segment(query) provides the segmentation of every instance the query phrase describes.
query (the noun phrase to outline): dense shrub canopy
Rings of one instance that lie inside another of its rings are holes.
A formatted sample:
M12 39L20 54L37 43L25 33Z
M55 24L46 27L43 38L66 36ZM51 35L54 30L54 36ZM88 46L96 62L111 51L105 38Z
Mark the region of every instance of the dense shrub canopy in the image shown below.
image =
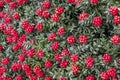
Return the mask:
M120 0L0 0L0 80L119 80L120 78Z

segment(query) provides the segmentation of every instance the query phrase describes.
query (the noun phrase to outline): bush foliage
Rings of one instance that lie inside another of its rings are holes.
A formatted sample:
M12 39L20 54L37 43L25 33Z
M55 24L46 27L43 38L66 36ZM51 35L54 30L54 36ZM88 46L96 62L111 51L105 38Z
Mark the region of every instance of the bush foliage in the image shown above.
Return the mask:
M0 0L0 40L0 80L119 80L120 78L120 0Z

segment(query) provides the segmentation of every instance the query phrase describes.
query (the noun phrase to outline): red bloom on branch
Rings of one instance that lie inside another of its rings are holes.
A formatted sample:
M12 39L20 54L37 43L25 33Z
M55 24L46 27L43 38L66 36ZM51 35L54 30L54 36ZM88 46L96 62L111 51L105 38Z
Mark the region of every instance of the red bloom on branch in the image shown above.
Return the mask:
M7 57L3 58L2 57L1 62L2 64L7 65L9 62L9 58Z
M78 39L80 43L86 43L88 38L86 38L88 37L84 35L80 35Z
M103 61L106 62L110 62L111 58L111 56L107 53L105 53L102 57Z
M93 5L98 4L99 0L90 0L91 4L95 4Z
M56 33L52 32L54 33L50 33L48 36L48 40L50 41L54 41L56 38Z
M57 22L61 19L60 18L57 14L52 14L51 16L51 20Z
M52 80L52 77L48 76L46 76L44 80Z
M85 80L95 80L95 77L91 75L88 75L88 77L87 75Z
M99 16L97 16L93 18L92 21L93 26L101 26L102 24L102 18Z
M59 6L56 8L55 9L55 13L60 15L61 14L64 12L64 8Z
M60 66L63 68L66 68L68 64L68 61L64 60L60 62Z
M59 47L59 43L57 42L53 42L55 43L51 44L51 48L54 50L57 50Z
M23 54L19 54L18 56L18 60L22 62L25 60L25 55Z
M17 12L16 12L12 15L13 19L19 19L20 18L20 14Z
M51 68L52 64L53 63L49 60L47 60L44 64L45 68Z
M55 53L54 56L55 60L60 61L61 59L61 55L59 53Z
M119 11L118 7L114 6L111 6L109 10L110 14L114 16L115 15L117 15Z
M57 32L59 35L63 35L65 32L65 31L64 27L59 27L59 30L58 28Z
M0 7L3 7L4 3L3 1L0 1Z
M85 63L87 67L92 67L94 63L94 58L90 56L89 56L85 58Z
M38 8L35 13L37 14L35 15L42 16L43 10L40 8Z
M15 80L23 80L21 75L19 73L15 78Z
M41 31L42 29L43 24L38 22L35 27L38 31Z
M63 49L61 53L61 56L64 56L69 54L69 50L67 49Z
M29 25L29 21L27 20L22 20L21 25L22 28L27 28Z
M67 80L65 77L61 77L60 80Z
M46 10L42 12L42 15L44 18L48 18L50 15L50 13Z
M9 3L13 1L11 0L3 0L6 2L4 3Z
M106 72L101 72L100 77L104 80L108 80L109 77Z
M114 44L118 44L120 41L120 36L116 34L114 35L110 38L110 41Z
M3 48L1 44L0 46L0 50L1 52Z
M70 3L74 3L76 1L74 0L66 0Z
M114 24L120 24L120 16L114 16Z
M117 72L116 68L109 68L107 71L108 76L111 77L115 77L117 73Z
M42 58L44 56L44 52L42 50L38 50L36 54L36 55L38 58Z
M73 62L77 62L79 59L78 54L73 54L70 56L70 60Z
M71 68L73 72L73 74L77 74L79 70L79 69L78 65L74 64L72 64Z
M71 44L75 43L75 41L76 41L74 36L72 35L68 37L67 40L68 43Z
M51 5L50 2L45 0L46 1L43 1L41 5L42 5L42 7L46 9L51 7L49 6Z
M89 14L84 12L80 14L79 15L78 17L80 21L82 21L90 16L87 15Z

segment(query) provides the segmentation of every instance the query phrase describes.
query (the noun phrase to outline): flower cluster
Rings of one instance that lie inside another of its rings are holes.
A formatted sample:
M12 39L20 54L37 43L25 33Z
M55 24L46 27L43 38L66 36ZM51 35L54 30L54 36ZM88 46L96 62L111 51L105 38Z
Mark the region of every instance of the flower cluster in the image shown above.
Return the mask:
M0 25L0 37L1 35L0 42L0 80L39 80L37 79L44 80L110 80L119 80L120 76L119 74L120 70L119 71L120 61L120 49L119 51L120 45L120 34L119 30L120 20L120 14L119 7L113 5L113 0L108 1L96 0L38 0L33 0L35 1L29 0L0 0L0 16L1 20ZM115 2L118 3L120 2Z

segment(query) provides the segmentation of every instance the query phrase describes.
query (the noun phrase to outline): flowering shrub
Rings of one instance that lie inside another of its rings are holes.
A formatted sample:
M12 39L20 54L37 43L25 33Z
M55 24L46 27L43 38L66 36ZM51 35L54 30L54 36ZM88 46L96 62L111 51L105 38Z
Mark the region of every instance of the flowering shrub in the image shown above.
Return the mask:
M0 37L0 80L120 80L120 4L120 0L0 0Z

